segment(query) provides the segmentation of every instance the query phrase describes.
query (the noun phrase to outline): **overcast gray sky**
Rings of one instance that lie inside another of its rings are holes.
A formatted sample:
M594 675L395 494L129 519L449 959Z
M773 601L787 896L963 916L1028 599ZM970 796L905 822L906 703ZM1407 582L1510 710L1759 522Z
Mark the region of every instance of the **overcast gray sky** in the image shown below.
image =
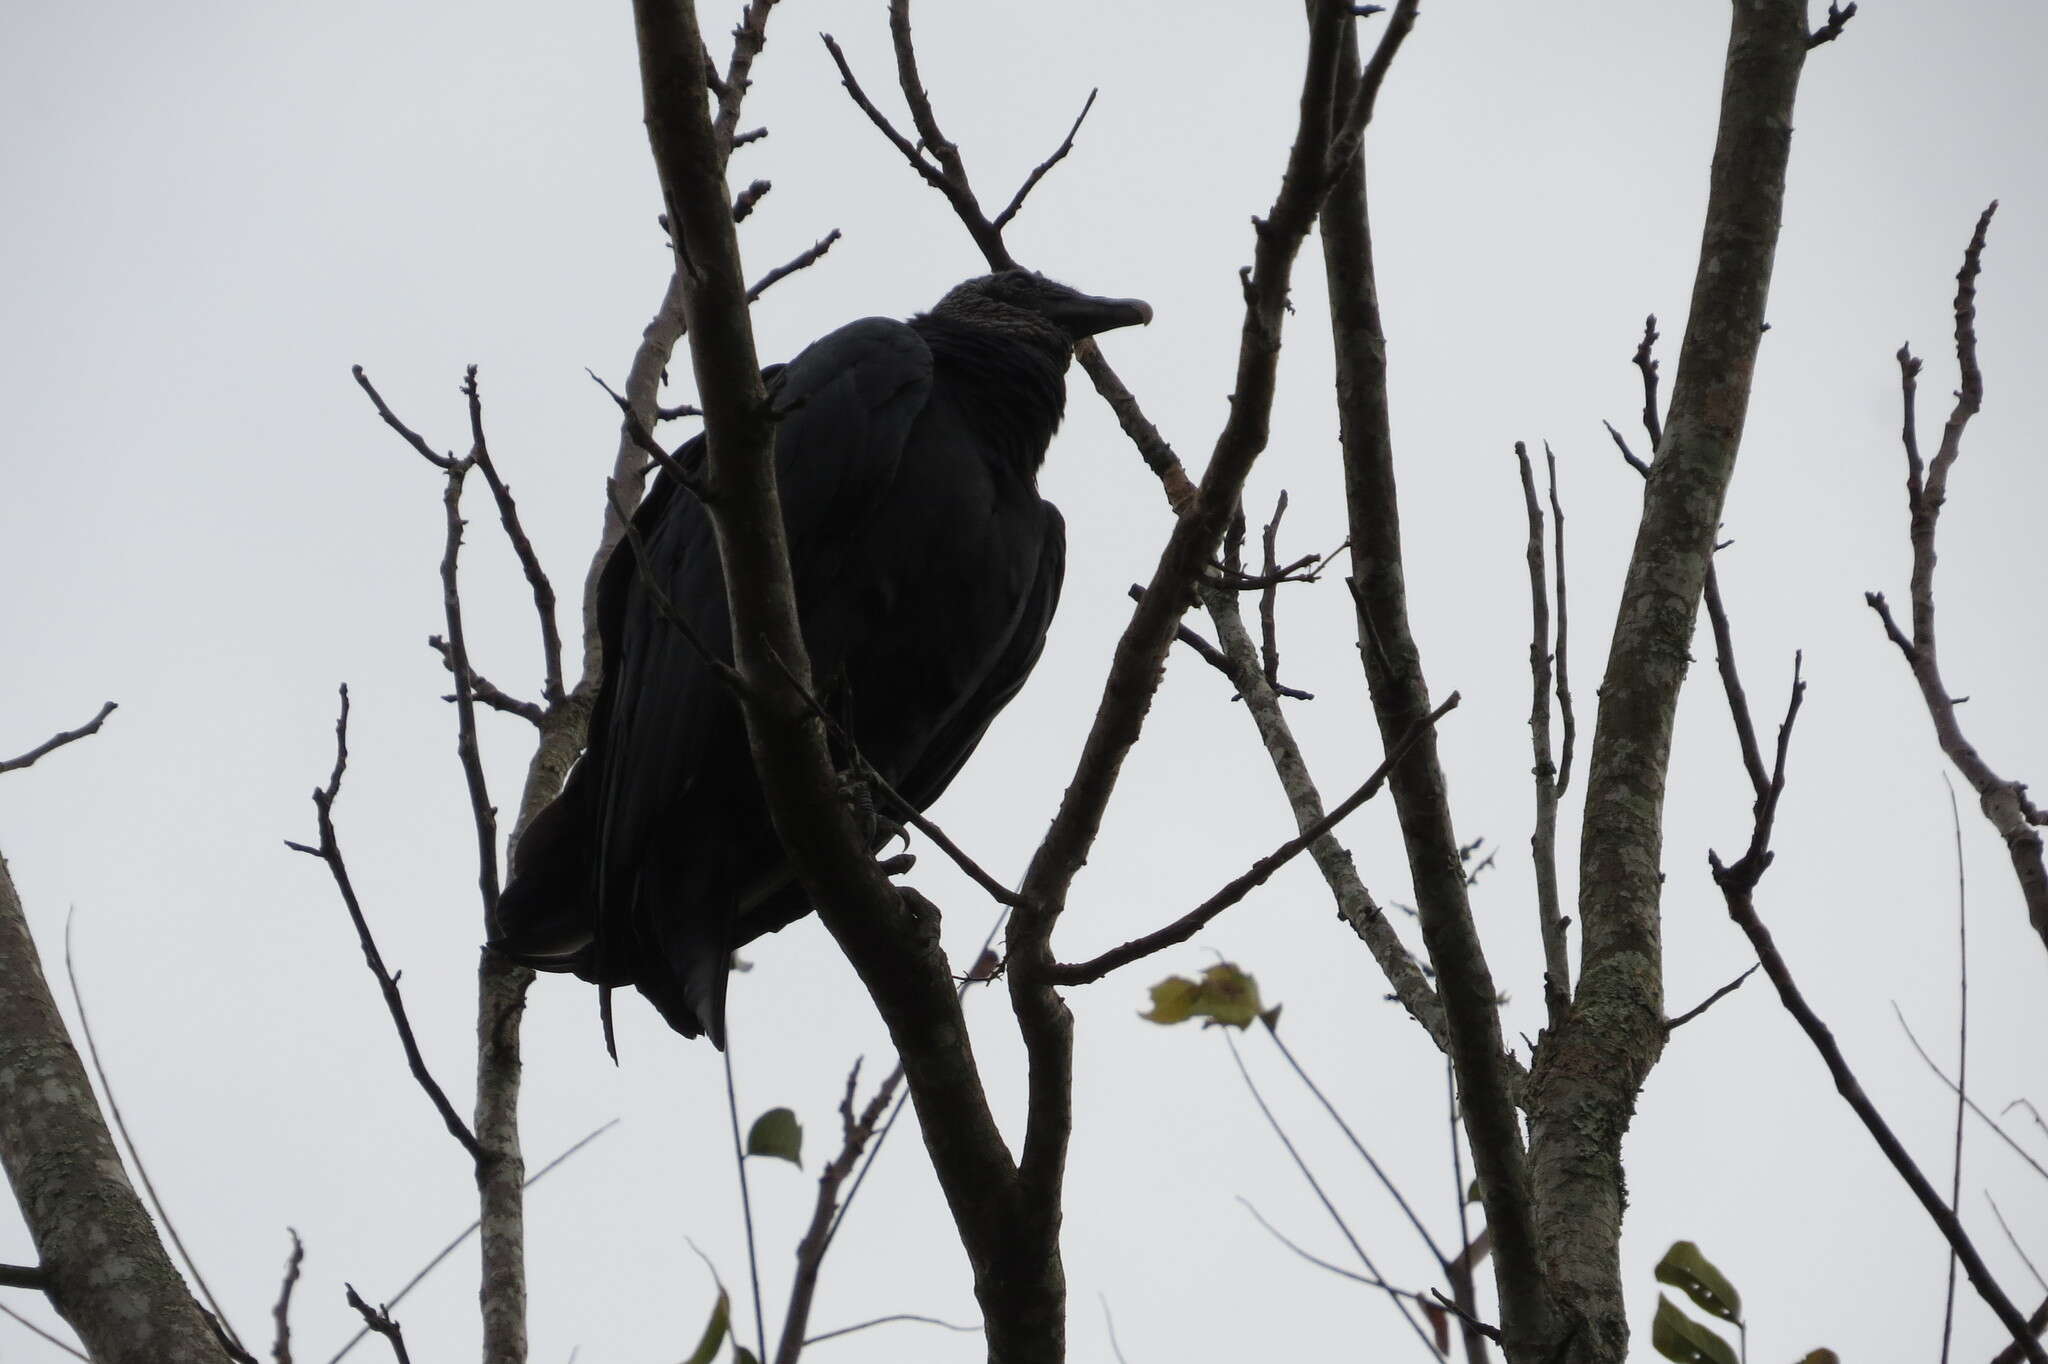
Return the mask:
M1 753L122 703L102 735L0 781L0 834L48 960L58 962L67 912L100 1046L159 1188L241 1331L264 1339L289 1224L307 1239L298 1357L325 1360L352 1329L340 1282L383 1298L474 1214L466 1161L410 1081L327 877L280 842L312 831L308 792L330 765L335 683L354 689L353 764L337 816L358 883L436 1070L466 1097L477 907L443 671L422 640L439 627L440 479L380 427L347 374L357 362L437 445L464 441L457 380L478 363L496 452L558 585L578 581L595 535L617 416L583 369L618 379L668 274L625 4L16 5L0 57L0 403ZM1775 711L1798 647L1811 685L1761 911L1872 1090L1931 1172L1945 1171L1950 1105L1891 1017L1894 1000L1939 1055L1955 1045L1955 870L1940 757L1905 670L1860 595L1903 590L1907 563L1894 348L1917 347L1929 432L1947 408L1951 279L1975 214L2000 197L1980 297L1986 396L1943 519L1943 651L1971 733L2002 773L2048 781L2039 539L2048 505L2045 13L2026 0L1871 4L1806 70L1771 316L1720 569L1758 709ZM1514 1031L1539 1026L1539 955L1528 858L1527 595L1513 441L1554 443L1569 517L1575 670L1586 732L1640 487L1598 425L1636 429L1635 338L1655 310L1675 357L1698 239L1727 16L1723 3L1429 4L1382 97L1369 155L1413 593L1431 683L1466 698L1441 735L1461 832L1499 850L1475 900ZM1106 1298L1127 1360L1421 1355L1382 1298L1300 1263L1256 1228L1234 1196L1333 1258L1342 1245L1257 1115L1216 1036L1138 1022L1148 983L1228 955L1256 973L1296 1049L1447 1241L1456 1233L1440 1064L1304 867L1292 869L1189 946L1075 994L1079 1104L1066 1228L1075 1360L1107 1359ZM1088 127L1010 233L1021 259L1092 291L1149 298L1158 320L1105 346L1164 433L1199 464L1226 410L1249 216L1270 203L1291 124L1302 36L1296 5L1042 3L922 8L924 76L985 197L1000 202L1100 86ZM1644 1094L1632 1137L1625 1262L1639 1331L1657 1300L1649 1268L1673 1238L1696 1239L1746 1294L1755 1358L1932 1359L1945 1250L1760 982L1678 1034ZM716 1053L672 1037L636 998L620 1008L621 1068L604 1060L589 989L545 978L528 1013L527 1155L536 1163L613 1116L624 1123L532 1195L534 1359L661 1362L693 1344L713 1291L691 1238L737 1290L746 1273ZM742 238L757 273L838 226L836 250L755 310L763 356L782 357L852 316L915 312L980 265L963 231L851 108L814 33L834 31L878 98L894 96L881 3L788 0L777 12L734 174L776 184ZM1043 481L1071 528L1067 592L1043 664L934 814L1000 876L1017 875L1070 772L1114 639L1168 526L1158 489L1079 376ZM1268 768L1220 678L1178 657L1059 939L1077 957L1172 918L1292 831ZM754 1195L773 1312L853 1057L886 1070L884 1034L825 934L810 920L749 950L732 1018L743 1107L796 1106L809 1132L807 1170L759 1169ZM1705 849L1745 841L1749 800L1710 666L1685 694L1667 827L1666 945L1671 1008L1688 1007L1752 961L1705 874ZM913 1132L891 1141L828 1266L816 1328L900 1310L973 1321L967 1272ZM1965 798L1975 1091L1989 1109L2048 1096L2048 970L1996 842ZM1287 551L1327 550L1343 533L1318 262L1305 255L1259 505L1290 489ZM1319 698L1292 711L1326 790L1347 790L1378 761L1341 584L1284 598L1284 675ZM1428 1257L1257 1036L1246 1056L1389 1278L1424 1286ZM498 683L537 690L535 631L515 566L479 507L467 561L472 649ZM2048 1265L2048 1186L1973 1128L1964 1215L2015 1298L2038 1298L1983 1195ZM399 1311L420 1360L474 1350L474 1256L466 1254ZM979 1340L906 1324L819 1346L819 1360L979 1359ZM1408 898L1391 812L1371 805L1344 833L1380 899ZM1007 1116L1022 1097L1012 1027L995 996L975 1001L976 1047ZM931 854L910 878L940 902L964 960L993 907ZM529 734L493 715L486 754L501 804L514 799ZM1965 1290L1957 1358L1996 1349L1996 1324ZM0 1359L62 1357L0 1320ZM0 1262L33 1255L13 1213L0 1214ZM2012 1115L2038 1161L2048 1136Z

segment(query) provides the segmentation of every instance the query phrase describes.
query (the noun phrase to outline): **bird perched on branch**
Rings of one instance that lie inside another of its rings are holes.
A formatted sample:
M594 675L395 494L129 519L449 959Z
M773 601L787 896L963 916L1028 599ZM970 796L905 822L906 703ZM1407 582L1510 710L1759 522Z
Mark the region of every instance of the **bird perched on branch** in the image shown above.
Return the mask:
M937 800L1036 663L1062 588L1064 522L1036 490L1036 475L1064 411L1066 370L1078 339L1152 318L1143 301L1092 297L1025 270L1009 270L966 281L910 322L867 317L832 332L768 375L767 391L778 415L774 455L802 632L821 701L867 765L918 811ZM710 520L691 491L663 472L633 518L642 553L622 541L602 574L597 603L605 669L583 754L560 795L528 828L490 928L492 948L536 969L571 972L604 988L609 1046L609 989L635 985L677 1032L723 1045L730 954L811 911L774 831L755 773L739 706L713 662L732 659L725 589ZM686 474L703 463L701 435L675 455ZM651 581L690 630L666 618Z

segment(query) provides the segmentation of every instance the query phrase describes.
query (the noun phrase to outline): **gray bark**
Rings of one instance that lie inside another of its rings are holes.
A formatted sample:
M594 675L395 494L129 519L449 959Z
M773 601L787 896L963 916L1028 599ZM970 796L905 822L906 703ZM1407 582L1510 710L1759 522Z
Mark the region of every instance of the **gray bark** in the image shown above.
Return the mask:
M1591 753L1581 845L1581 979L1565 1021L1540 1047L1530 1082L1530 1168L1544 1273L1569 1338L1565 1361L1619 1361L1627 1355L1628 1334L1618 1249L1625 1198L1621 1148L1641 1086L1663 1049L1665 1029L1660 926L1662 812L1678 695L1686 673L1702 589L1746 414L1780 225L1795 95L1808 43L1804 0L1739 0L1734 6L1707 214L1692 302L1663 440L1655 454L1605 673Z
M0 857L0 1157L49 1280L48 1298L95 1360L107 1364L214 1364L228 1357L203 1311L190 1295L126 1174L93 1090L47 985L23 908L4 859Z

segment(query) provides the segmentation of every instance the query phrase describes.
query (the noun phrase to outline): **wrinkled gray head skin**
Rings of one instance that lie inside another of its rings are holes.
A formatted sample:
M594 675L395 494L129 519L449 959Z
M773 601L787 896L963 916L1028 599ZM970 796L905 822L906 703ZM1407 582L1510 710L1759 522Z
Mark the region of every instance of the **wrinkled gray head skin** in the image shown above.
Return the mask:
M991 330L1016 334L1067 354L1080 339L1123 326L1149 324L1153 309L1142 300L1090 296L1029 270L1013 269L971 279L953 288L932 311L933 316Z

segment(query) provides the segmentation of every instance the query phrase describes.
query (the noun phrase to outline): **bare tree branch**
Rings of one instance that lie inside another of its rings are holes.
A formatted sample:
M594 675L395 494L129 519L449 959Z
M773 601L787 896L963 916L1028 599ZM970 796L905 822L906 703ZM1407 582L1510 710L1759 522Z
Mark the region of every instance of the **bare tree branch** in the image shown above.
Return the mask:
M997 216L992 225L999 234L1018 213L1031 192L1051 169L1071 152L1077 134L1096 100L1099 90L1092 89L1064 139L1051 155L1034 167L1007 205Z
M1828 1029L1803 996L1754 905L1754 890L1773 859L1769 843L1779 800L1783 792L1790 737L1805 691L1795 662L1794 680L1784 721L1780 726L1775 760L1768 782L1758 783L1751 838L1745 854L1731 867L1710 850L1708 863L1733 920L1749 938L1784 1005L1805 1032L1831 1074L1838 1090L1946 1239L1980 1295L2018 1342L2025 1342L2031 1364L2048 1364L2048 1356L2027 1332L2026 1322L1988 1271L1953 1210L1932 1186L1864 1091ZM1731 710L1747 711L1747 700L1737 680L1723 682Z
M293 1292L299 1279L304 1256L303 1244L295 1230L289 1230L292 1240L292 1248L288 1257L277 1301L272 1311L275 1328L272 1356L274 1364L293 1364L291 1345L290 1308Z
M877 1004L901 1057L938 1176L973 1264L992 1350L1027 1361L1058 1345L1063 1314L1057 1255L1028 1223L1045 1215L1019 1203L1015 1169L968 1051L950 964L938 941L936 909L918 893L895 889L875 864L842 798L824 736L798 688L810 689L809 664L798 627L785 538L769 459L773 425L747 316L741 267L705 97L705 68L693 5L636 0L635 13L647 126L676 246L697 387L707 414L709 476L720 492L708 509L728 588L737 666L748 684L740 699L764 792L797 875Z
M485 440L476 365L467 368L463 390L467 401L473 439L472 458L484 476L494 498L504 531L529 584L539 624L545 673L543 700L550 705L560 702L566 695L563 678L562 645L556 619L556 596L552 586L523 527L511 491L500 476Z
M1755 946L1765 971L1779 991L1781 1000L1818 1051L1840 1092L1948 1242L1976 1290L2023 1351L2016 1357L2037 1364L2048 1364L2048 1354L2034 1337L2038 1329L2022 1316L1992 1276L1956 1216L1920 1170L1862 1088L1828 1029L1804 998L1769 933L1756 914L1751 898L1751 887L1714 859L1715 880L1721 883L1731 916Z
M1966 873L1959 813L1953 783L1943 774L1949 800L1957 877L1958 977L1958 1022L1956 1092L1951 1184L1949 1203L1951 1214L1960 1215L1967 1103L1969 995ZM1958 1266L1953 1250L1950 1257L1945 1288L1941 1356L1943 1364L1948 1360L1952 1338Z
M1673 1030L1697 1018L1722 999L1741 987L1760 966L1752 965L1726 984L1718 988L1699 1004L1670 1020L1667 1025L1667 1031Z
M1895 1002L1894 1012L1909 1041L1922 1061L1963 1104L1989 1126L1996 1135L2043 1179L2048 1179L2048 1169L2004 1130L2003 1126L1977 1104L1958 1081L1949 1077L1925 1050Z
M0 761L0 773L27 768L49 753L70 743L97 733L106 719L117 707L117 703L109 701L104 703L94 718L76 729L60 732L33 749L14 758Z
M1550 1294L1569 1308L1545 1336L1569 1358L1619 1358L1627 1353L1627 1318L1615 1237L1624 1202L1620 1152L1642 1085L1667 1040L1662 961L1662 820L1676 713L1722 506L1735 468L1764 330L1807 38L1805 0L1763 0L1733 7L1701 248L1668 413L1658 430L1645 344L1645 420L1657 436L1637 534L1618 608L1585 782L1579 882L1580 977L1567 1021L1549 1034L1532 1069L1529 1173ZM1484 1170L1480 1171L1504 1279L1508 1253ZM1518 1338L1511 1319L1502 1321L1511 1343Z
M789 261L772 269L747 289L745 299L750 304L756 301L770 288L781 280L814 264L824 256L842 235L840 229L833 228L821 239Z
M857 1060L848 1076L845 1092L839 1107L842 1126L842 1146L821 1172L811 1222L797 1246L795 1271L774 1364L795 1364L804 1346L861 1328L853 1327L807 1338L806 1333L818 1279L835 1228L837 1214L843 1204L839 1193L871 1142L904 1074L900 1066L893 1071L856 1115L853 1105L861 1066Z
M2030 1274L2044 1290L2048 1290L2048 1277L2044 1277L2024 1247L2013 1233L1997 1204L1986 1191L1986 1200L2001 1228L2015 1252L2026 1266Z
M1216 664L1240 691L1300 829L1310 827L1324 818L1323 800L1274 692L1260 673L1235 595L1205 588L1200 595L1228 652ZM1429 1034L1441 1050L1449 1045L1442 1005L1418 963L1360 877L1351 853L1332 835L1314 841L1309 850L1337 902L1339 914L1370 951L1388 981L1394 997Z
M1552 642L1549 576L1546 567L1544 515L1538 500L1532 465L1524 442L1516 441L1514 448L1524 495L1528 533L1525 555L1530 584L1532 637L1529 650L1532 696L1529 724L1534 758L1535 826L1531 838L1532 859L1536 875L1539 925L1545 963L1544 995L1550 1027L1560 1026L1569 1007L1571 985L1566 927L1561 908L1556 857L1556 830L1559 799L1558 768L1553 756L1551 728L1554 647ZM1551 467L1554 486L1554 458Z
M472 1222L413 1274L384 1305L387 1311L396 1307L437 1268L479 1231L481 1220ZM619 1125L620 1120L615 1118L594 1129L557 1155L524 1181L523 1188L530 1189L554 1170L603 1135ZM329 1359L328 1364L336 1364L372 1333L365 1326Z
M486 678L472 670L470 677L472 695L477 700L493 709L527 720L538 728L545 724L546 712L541 705L516 698L507 694ZM444 665L452 674L455 668L452 650L441 635L430 635L426 643L441 656ZM442 699L453 703L456 699L455 694L451 693Z
M848 1326L834 1329L805 1339L802 1344L806 1346L845 1336L880 1325L902 1322L926 1324L961 1333L972 1333L982 1330L981 1325L965 1325L953 1323L931 1316L909 1313L895 1313L874 1318Z
M1840 36L1849 20L1858 12L1858 5L1852 0L1847 5L1829 4L1826 23L1809 35L1806 46L1810 49L1834 40Z
M385 1338L389 1343L397 1364L411 1364L403 1339L401 1327L388 1315L388 1310L372 1307L361 1299L352 1285L345 1285L347 1303L356 1310L369 1330Z
M335 831L332 808L338 797L348 760L349 695L345 684L339 689L340 707L336 727L336 759L328 784L313 791L319 837L317 847L286 840L286 846L326 863L357 933L366 963L377 982L405 1054L409 1070L440 1115L448 1131L477 1162L485 1158L476 1136L470 1131L427 1066L407 1014L398 985L398 977L387 969L354 889Z
M1237 903L1294 857L1332 831L1336 825L1376 794L1409 749L1462 699L1455 692L1407 735L1358 789L1316 822L1265 856L1202 903L1172 923L1082 963L1053 965L1048 975L1054 984L1077 985L1094 982L1112 971L1187 940L1227 908Z
M1266 1034L1297 1076L1343 1133L1346 1139L1395 1202L1439 1264L1448 1267L1449 1260L1397 1185L1370 1153L1334 1104L1308 1074L1280 1034L1273 1015L1268 1014L1261 1017Z
M1272 1112L1244 1063L1231 1028L1220 1028L1235 1065L1261 1113L1289 1155L1291 1160L1365 1269L1364 1276L1352 1276L1385 1292L1396 1309L1434 1359L1438 1357L1428 1334L1407 1308L1407 1300L1421 1301L1419 1295L1403 1291L1388 1283L1311 1170L1282 1124ZM1335 1268L1319 1260L1315 1260L1327 1268Z
M1897 626L1881 593L1866 593L1866 600L1909 665L1943 751L1977 794L1984 815L2004 841L2034 930L2048 947L2048 869L2040 827L2044 814L2027 799L2025 784L1999 776L1964 734L1957 717L1956 700L1942 677L1938 653L1934 588L1937 526L1952 468L1960 456L1963 431L1981 406L1984 390L1975 329L1976 288L1988 227L1998 206L1995 200L1979 216L1959 269L1954 303L1955 339L1961 383L1934 458L1923 467L1917 442L1914 402L1921 363L1904 346L1898 351L1904 412L1902 439L1907 459L1912 567L1910 583L1912 629L1910 638Z

